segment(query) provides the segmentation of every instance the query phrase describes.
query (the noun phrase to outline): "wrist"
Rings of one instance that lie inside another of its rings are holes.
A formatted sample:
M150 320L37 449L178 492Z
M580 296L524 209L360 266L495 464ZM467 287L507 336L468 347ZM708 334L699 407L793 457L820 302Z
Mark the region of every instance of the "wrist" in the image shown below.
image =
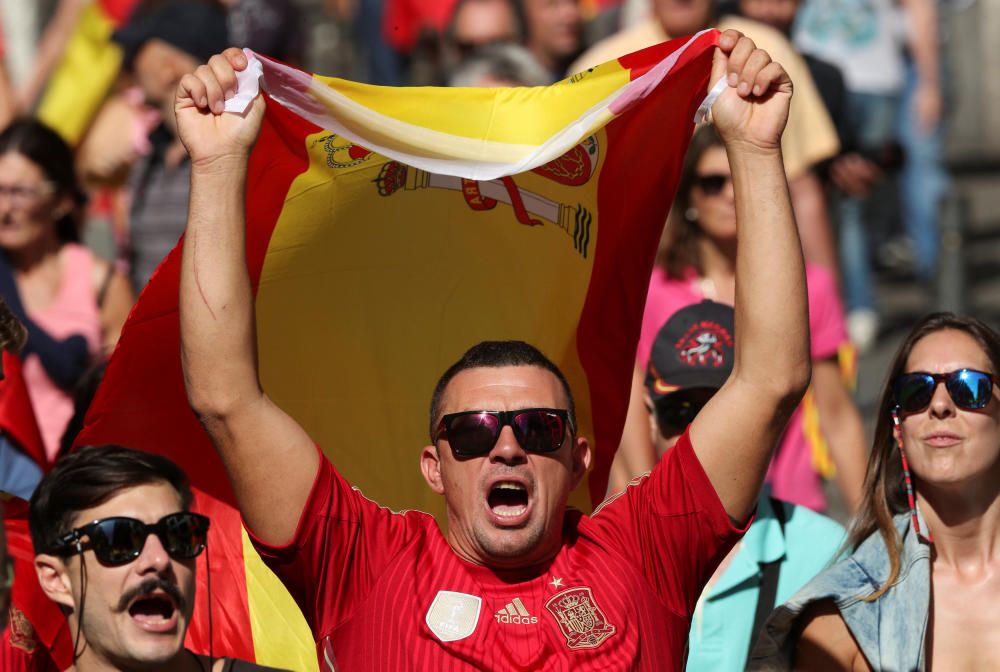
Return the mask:
M776 143L763 143L746 140L723 139L730 162L755 161L761 160L766 161L782 160L782 155L780 141Z
M237 152L201 157L191 157L192 175L213 176L223 174L229 176L238 175L246 172L249 158L249 151L244 152Z

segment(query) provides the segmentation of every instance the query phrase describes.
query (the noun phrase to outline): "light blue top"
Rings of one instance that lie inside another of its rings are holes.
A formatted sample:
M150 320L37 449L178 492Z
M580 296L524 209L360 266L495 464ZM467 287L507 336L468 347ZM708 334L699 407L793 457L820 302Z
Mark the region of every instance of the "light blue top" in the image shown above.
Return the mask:
M892 587L876 601L863 600L881 587L889 576L890 564L883 538L877 531L862 542L856 551L817 576L787 602L773 612L765 626L753 654L749 670L790 670L796 643L790 636L798 618L810 605L827 599L834 603L872 669L887 672L917 672L925 669L925 645L930 603L930 547L913 532L910 513L904 512L894 516L893 522L902 539L899 577Z
M741 671L745 669L762 576L760 564L781 559L775 604L784 602L831 562L846 538L844 529L834 521L806 508L784 503L785 521L784 534L773 510L771 497L764 495L758 502L757 517L741 542L735 555L722 575L700 599L693 618L689 638L688 671Z

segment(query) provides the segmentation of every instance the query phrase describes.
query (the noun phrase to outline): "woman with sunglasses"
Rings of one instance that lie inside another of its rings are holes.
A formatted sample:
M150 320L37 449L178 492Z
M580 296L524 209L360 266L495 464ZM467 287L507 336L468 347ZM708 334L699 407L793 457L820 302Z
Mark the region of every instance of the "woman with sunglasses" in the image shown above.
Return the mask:
M837 484L849 510L853 511L859 503L865 458L864 435L861 419L845 384L838 361L839 351L848 343L834 278L823 268L806 263L813 374L810 392L792 417L768 473L768 481L776 498L823 512L827 507L820 476L836 475ZM637 372L645 371L652 345L661 326L680 309L706 299L733 306L735 299L735 277L737 221L731 168L725 147L712 126L697 130L685 158L674 206L665 233L664 247L650 281L637 356ZM617 491L636 475L650 469L656 460L648 436L648 413L642 401L642 375L635 374L626 431L612 472L611 491Z
M826 570L771 616L755 653L755 669L926 670L1000 669L1000 393L995 382L1000 366L1000 335L977 320L941 313L925 317L911 332L896 355L880 401L874 444L868 462L863 502L849 535L850 556Z
M132 303L132 291L125 276L79 243L80 219L85 198L76 178L72 151L55 132L35 120L19 120L0 133L0 294L27 328L30 336L24 353L24 376L42 435L48 462L55 458L66 423L73 414L72 389L94 358L113 348Z

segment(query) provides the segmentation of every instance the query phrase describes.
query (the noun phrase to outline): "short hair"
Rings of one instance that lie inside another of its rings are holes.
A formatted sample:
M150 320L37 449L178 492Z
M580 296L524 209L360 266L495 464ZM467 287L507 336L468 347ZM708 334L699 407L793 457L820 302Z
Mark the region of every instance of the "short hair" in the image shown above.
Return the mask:
M515 44L496 44L484 46L476 51L455 68L449 80L449 85L455 87L476 87L483 77L488 76L498 80L509 81L522 86L545 86L551 83L551 77L545 69L526 48Z
M461 358L447 369L438 381L433 393L430 408L429 433L433 442L442 400L445 388L457 374L467 369L480 368L499 368L511 366L534 366L548 371L556 377L562 386L567 399L567 410L569 423L572 431L576 431L575 403L568 381L560 369L537 348L523 341L514 340L504 341L483 341L466 351Z
M71 530L74 517L81 511L103 504L121 491L132 487L163 482L172 486L178 493L182 510L187 511L192 503L192 493L186 476L179 466L165 457L116 445L102 445L82 448L59 459L51 472L43 478L30 500L29 515L29 528L36 553L50 552L57 544L59 538Z

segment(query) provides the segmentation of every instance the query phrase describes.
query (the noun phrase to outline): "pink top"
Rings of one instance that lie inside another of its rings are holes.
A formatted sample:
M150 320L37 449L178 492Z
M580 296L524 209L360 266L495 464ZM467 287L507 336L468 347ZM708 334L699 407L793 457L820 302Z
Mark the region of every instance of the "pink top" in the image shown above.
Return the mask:
M800 404L790 420L784 436L770 467L767 480L775 497L818 511L827 509L820 478L812 465L812 453L803 430L803 410ZM812 357L815 362L836 356L841 345L847 342L842 307L832 274L820 267L807 265L806 270ZM679 309L705 299L695 272L691 269L683 280L670 280L663 269L657 267L652 274L646 302L636 360L641 368L645 369L656 334L670 316Z
M94 290L94 255L82 245L69 243L60 252L62 267L62 280L58 293L52 303L43 310L29 313L31 319L54 338L63 339L75 334L83 335L93 356L99 352L102 334L100 313ZM31 353L24 361L23 374L38 421L48 460L54 459L64 430L73 413L73 400L71 394L58 387L47 375L38 356Z

